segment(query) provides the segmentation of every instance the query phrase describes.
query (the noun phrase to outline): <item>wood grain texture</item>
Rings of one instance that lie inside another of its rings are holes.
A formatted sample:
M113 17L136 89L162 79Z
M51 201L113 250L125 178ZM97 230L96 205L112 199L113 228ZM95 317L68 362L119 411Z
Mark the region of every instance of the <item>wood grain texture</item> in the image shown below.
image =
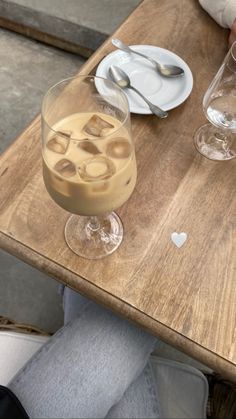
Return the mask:
M189 64L194 76L194 88L186 102L171 112L165 121L152 116L132 116L132 126L138 162L138 181L135 191L129 200L118 212L124 223L125 237L121 246L113 255L98 261L87 261L73 254L65 245L63 231L68 214L57 206L48 195L43 184L41 169L40 134L40 119L36 119L4 154L1 159L0 178L0 243L2 248L126 317L232 379L236 380L236 335L235 330L236 308L235 300L236 240L236 161L217 163L205 159L196 152L193 143L193 133L205 121L201 104L204 93L222 61L227 49L227 31L219 28L194 0L145 0L116 32L115 36L130 44L151 44L166 48L178 54ZM113 49L109 40L88 60L81 70L82 75L90 73L100 60ZM173 231L185 231L188 235L188 240L180 250L169 240Z

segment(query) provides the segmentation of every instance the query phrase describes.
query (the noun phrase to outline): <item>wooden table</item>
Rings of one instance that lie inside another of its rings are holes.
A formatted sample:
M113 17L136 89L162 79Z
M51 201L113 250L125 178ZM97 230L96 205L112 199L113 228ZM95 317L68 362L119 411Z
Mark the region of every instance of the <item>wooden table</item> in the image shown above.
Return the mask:
M116 32L115 36L130 44L152 44L169 49L181 56L190 65L194 78L194 89L186 102L171 112L165 121L152 116L132 115L132 125L136 148L139 174L136 189L129 201L118 211L124 223L125 237L121 246L113 255L98 261L88 261L73 254L65 244L63 230L68 214L56 205L46 192L41 175L40 120L38 116L1 158L0 175L1 202L0 207L0 244L3 249L122 315L166 341L232 379L236 381L236 332L235 328L236 310L235 298L236 294L236 161L220 163L207 160L197 153L193 145L193 133L205 121L202 109L202 97L226 52L228 31L222 29L203 11L195 0L145 0ZM114 49L109 39L81 69L80 73L90 73L101 59ZM188 239L182 248L178 249L170 240L172 231L187 232Z

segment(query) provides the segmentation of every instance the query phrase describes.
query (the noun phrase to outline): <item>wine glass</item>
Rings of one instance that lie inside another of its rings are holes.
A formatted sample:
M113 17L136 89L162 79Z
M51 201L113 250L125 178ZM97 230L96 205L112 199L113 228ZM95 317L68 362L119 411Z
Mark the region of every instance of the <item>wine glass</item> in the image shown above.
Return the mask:
M65 227L65 240L72 251L83 257L91 259L98 259L114 252L121 243L123 236L123 227L120 218L113 211L125 203L133 192L136 182L137 172L134 146L131 133L130 116L127 99L123 91L111 81L99 77L82 75L77 77L63 80L49 89L44 98L42 106L42 140L43 176L46 189L54 201L61 207L73 214L69 218Z
M236 42L233 43L220 68L207 90L203 99L203 106L204 114L211 124L206 124L200 127L195 134L194 138L194 142L197 149L202 155L212 160L221 161L232 159L236 157L236 85Z

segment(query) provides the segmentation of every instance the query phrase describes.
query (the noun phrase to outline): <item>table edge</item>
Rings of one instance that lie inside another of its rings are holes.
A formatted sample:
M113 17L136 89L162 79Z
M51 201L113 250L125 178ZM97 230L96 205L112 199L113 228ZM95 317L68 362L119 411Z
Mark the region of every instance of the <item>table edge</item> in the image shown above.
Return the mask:
M11 237L0 231L0 249L14 256L44 273L95 301L96 303L101 304L115 313L129 320L133 323L144 329L148 332L157 336L162 340L191 357L210 367L215 371L219 372L222 376L236 382L236 365L205 348L174 330L141 312L141 311L100 288L86 279L79 276L42 255Z

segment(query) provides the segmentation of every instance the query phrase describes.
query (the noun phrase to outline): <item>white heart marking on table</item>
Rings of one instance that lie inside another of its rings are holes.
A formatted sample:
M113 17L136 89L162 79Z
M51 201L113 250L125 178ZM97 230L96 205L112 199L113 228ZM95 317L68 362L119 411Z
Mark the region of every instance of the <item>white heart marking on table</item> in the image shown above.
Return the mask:
M180 233L174 232L171 235L171 239L174 244L179 248L183 246L183 245L187 239L187 233L183 232Z

